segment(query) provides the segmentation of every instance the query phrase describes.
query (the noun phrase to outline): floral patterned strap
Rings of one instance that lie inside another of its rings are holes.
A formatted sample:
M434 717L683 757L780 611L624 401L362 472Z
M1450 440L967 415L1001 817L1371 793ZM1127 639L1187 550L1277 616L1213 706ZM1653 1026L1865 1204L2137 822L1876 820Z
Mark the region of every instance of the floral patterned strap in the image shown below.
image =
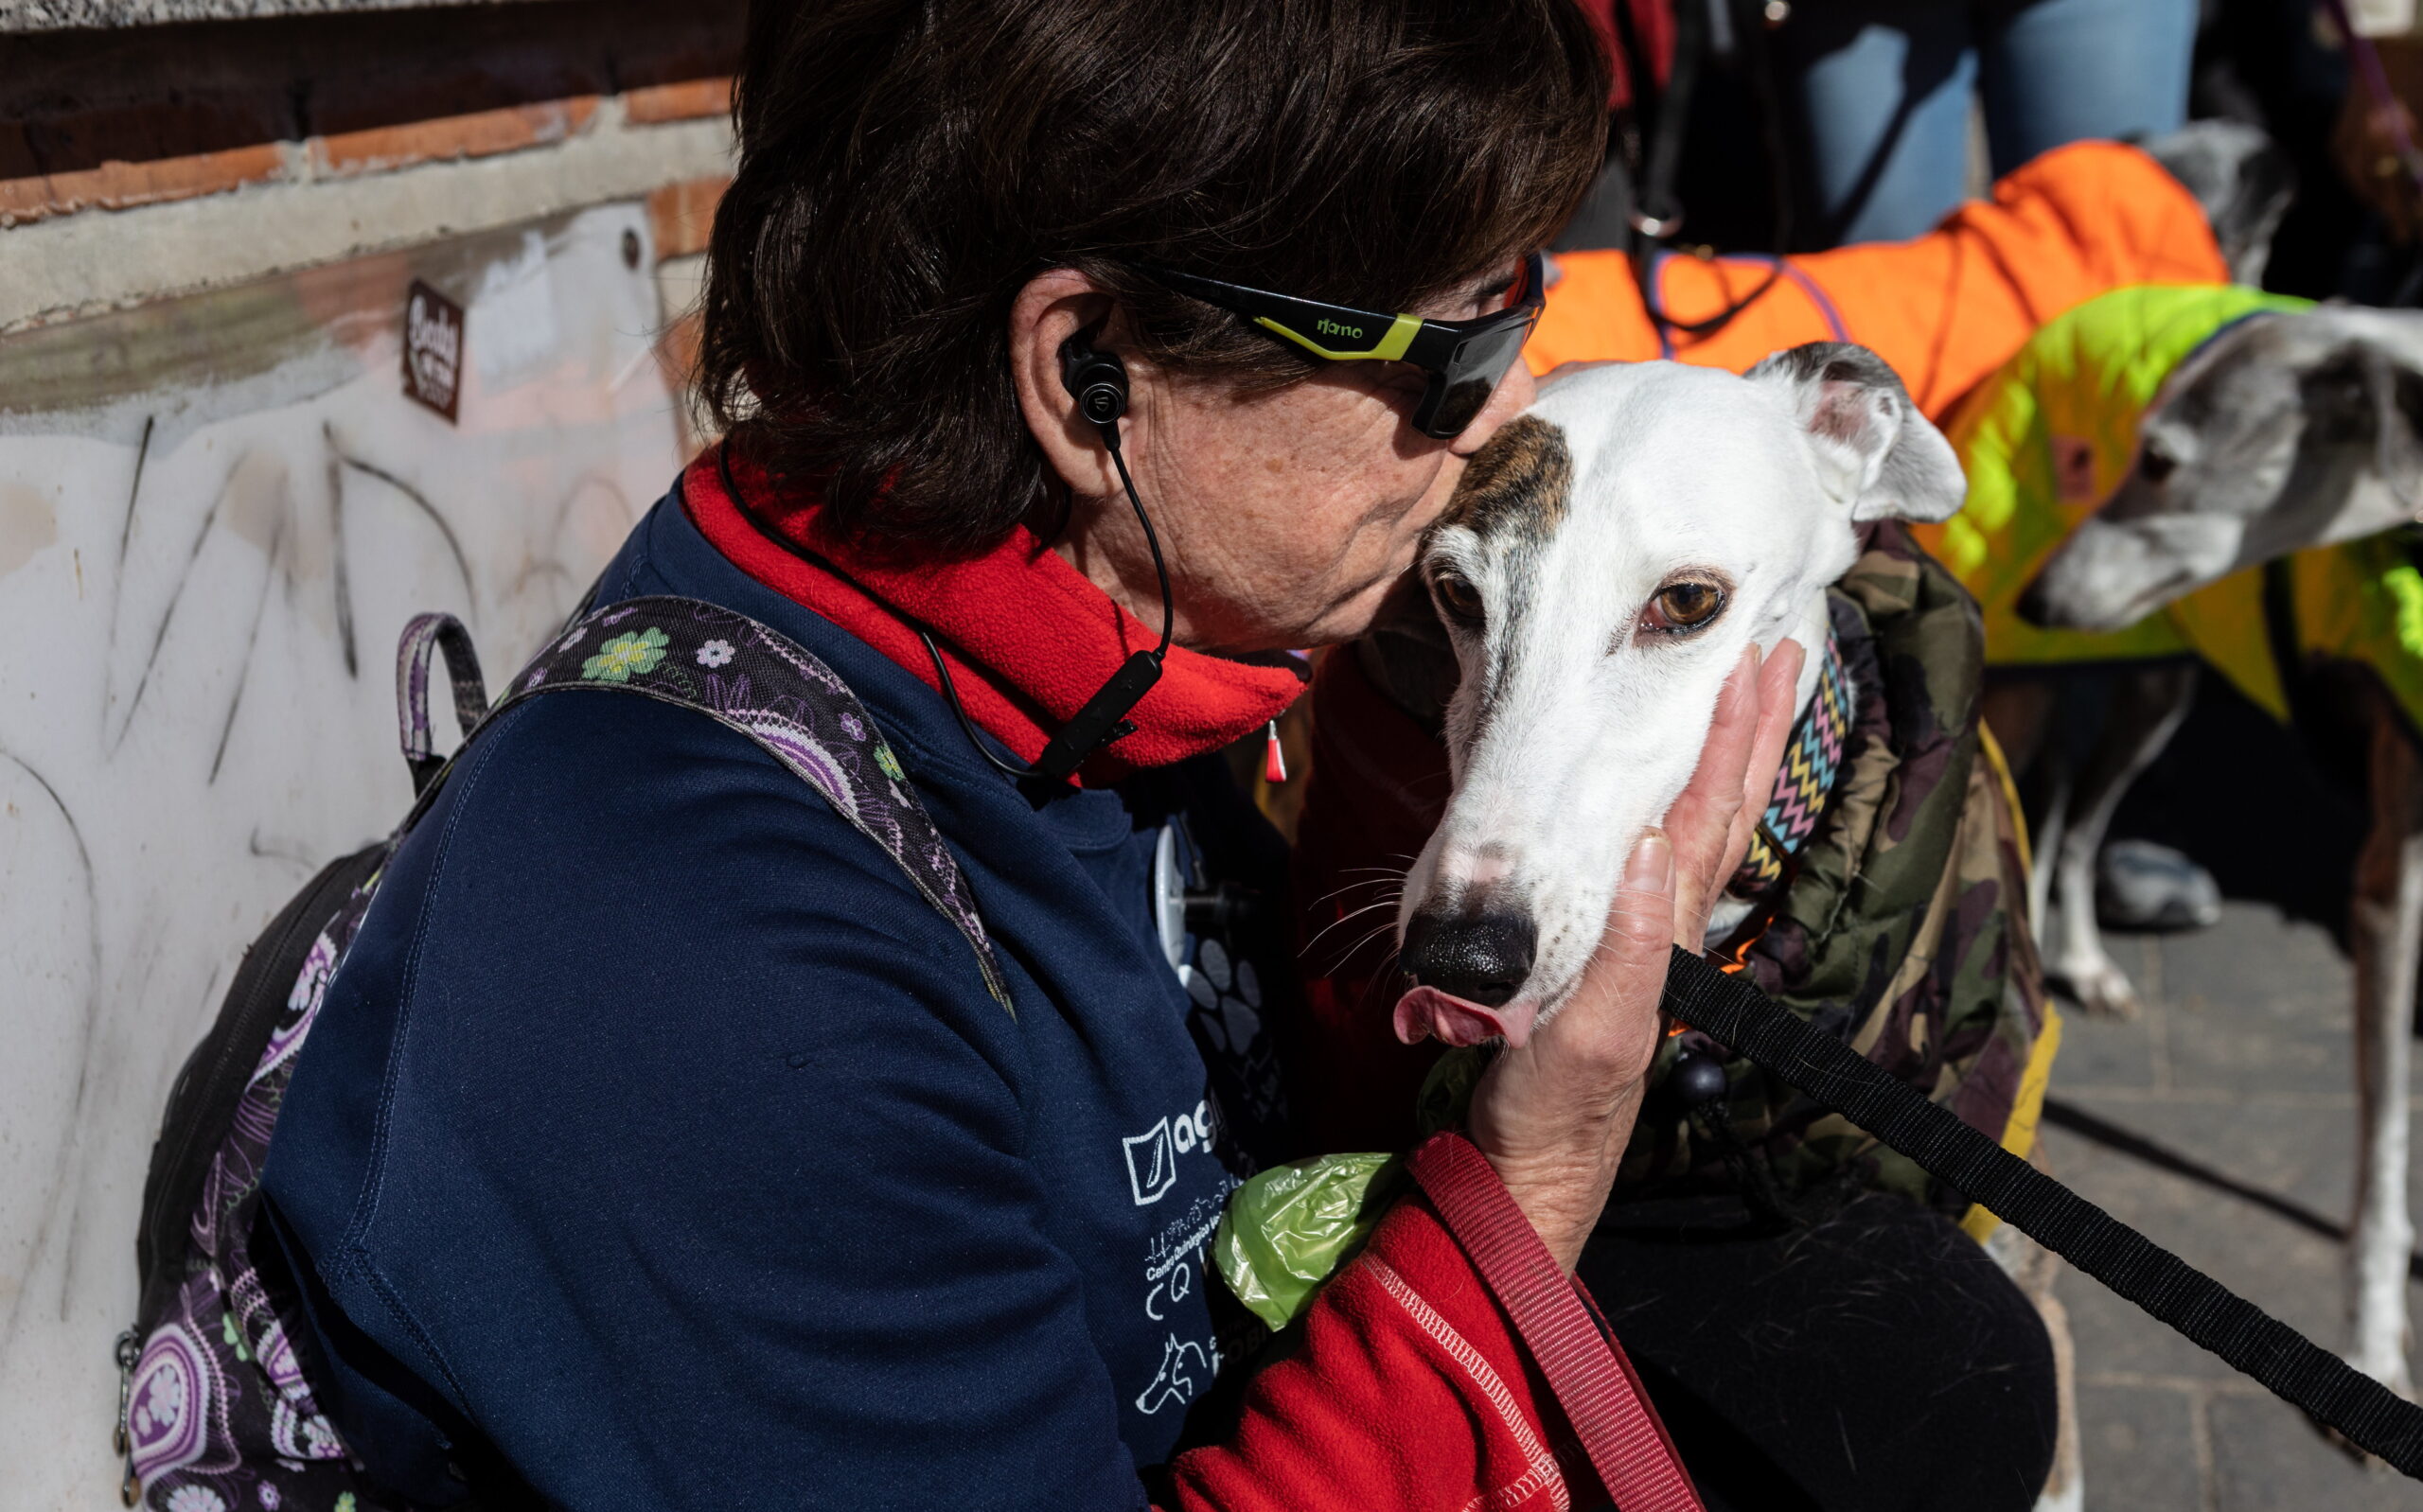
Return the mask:
M467 738L486 713L487 701L482 671L469 635L456 617L440 611L419 614L408 623L398 642L397 668L398 728L402 750L413 776L416 794L425 791L444 766L444 761L433 755L428 690L432 651L443 651L459 729Z
M839 676L805 649L745 615L696 600L660 595L610 604L579 619L536 655L487 715L488 720L528 697L560 690L592 689L639 694L702 712L750 739L818 791L842 818L883 848L923 895L970 943L989 994L1016 1016L1004 979L963 874L912 789L901 764L870 715Z

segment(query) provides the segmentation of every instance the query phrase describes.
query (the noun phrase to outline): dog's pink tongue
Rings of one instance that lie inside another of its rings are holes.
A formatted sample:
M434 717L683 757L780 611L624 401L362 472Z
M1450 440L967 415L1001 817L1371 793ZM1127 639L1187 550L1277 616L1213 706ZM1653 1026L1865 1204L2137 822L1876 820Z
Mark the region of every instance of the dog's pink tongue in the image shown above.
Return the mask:
M1511 1046L1519 1047L1527 1039L1534 1020L1534 1010L1511 1008L1504 1011L1485 1007L1428 986L1415 986L1401 996L1394 1010L1394 1029L1401 1042L1411 1045L1432 1035L1452 1046L1469 1046L1493 1037L1503 1037Z

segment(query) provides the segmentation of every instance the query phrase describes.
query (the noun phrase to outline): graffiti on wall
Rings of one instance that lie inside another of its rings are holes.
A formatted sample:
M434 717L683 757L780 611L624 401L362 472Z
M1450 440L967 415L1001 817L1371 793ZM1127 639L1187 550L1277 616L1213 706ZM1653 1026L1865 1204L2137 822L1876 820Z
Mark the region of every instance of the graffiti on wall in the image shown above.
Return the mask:
M0 340L0 1464L12 1466L7 1506L102 1505L117 1485L109 1441L117 1384L109 1351L134 1301L133 1238L145 1163L168 1086L253 935L316 868L395 823L411 792L396 745L391 660L397 632L415 611L443 607L464 618L491 668L513 665L558 621L679 466L675 398L655 356L660 319L641 207L618 205ZM405 302L416 281L461 308L453 415L405 396Z

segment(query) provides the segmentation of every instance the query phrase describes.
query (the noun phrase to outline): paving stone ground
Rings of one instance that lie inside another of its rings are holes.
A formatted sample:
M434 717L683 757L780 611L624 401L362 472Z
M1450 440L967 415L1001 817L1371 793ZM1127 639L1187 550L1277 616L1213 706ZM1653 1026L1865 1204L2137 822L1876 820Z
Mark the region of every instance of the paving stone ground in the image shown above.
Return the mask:
M2144 1016L2127 1024L2068 1012L2043 1135L2053 1170L2081 1192L2330 1348L2343 1344L2340 1234L2350 1208L2355 1143L2349 1026L2350 968L2326 930L2263 903L2232 901L2215 928L2164 938L2114 936L2115 955L2148 997ZM2285 1509L2423 1509L2423 1485L2349 1461L2290 1408L2075 1271L2058 1283L2078 1340L2087 1507L2095 1512L2281 1512ZM2423 1284L2409 1289L2417 1318L2423 1318ZM2414 1187L2423 1211L2423 1170Z

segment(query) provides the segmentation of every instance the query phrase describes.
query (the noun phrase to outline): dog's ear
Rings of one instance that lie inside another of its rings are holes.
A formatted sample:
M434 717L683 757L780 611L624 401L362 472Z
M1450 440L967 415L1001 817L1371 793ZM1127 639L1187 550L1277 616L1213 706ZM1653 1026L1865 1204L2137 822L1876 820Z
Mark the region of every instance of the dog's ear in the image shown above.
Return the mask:
M2260 286L2274 235L2296 193L2296 175L2291 158L2258 127L2213 118L2196 121L2143 143L2143 149L2197 199L2235 283Z
M2312 429L2350 439L2370 437L2378 475L2400 500L2414 500L2423 483L2423 371L2414 353L2360 336L2329 351L2298 377L2298 393Z
M1850 507L1854 521L1891 518L1921 521L1938 521L1956 512L1965 501L1966 480L1949 442L1916 408L1894 370L1867 348L1848 343L1817 342L1773 354L1749 371L1749 379L1777 388L1806 432L1828 490Z

